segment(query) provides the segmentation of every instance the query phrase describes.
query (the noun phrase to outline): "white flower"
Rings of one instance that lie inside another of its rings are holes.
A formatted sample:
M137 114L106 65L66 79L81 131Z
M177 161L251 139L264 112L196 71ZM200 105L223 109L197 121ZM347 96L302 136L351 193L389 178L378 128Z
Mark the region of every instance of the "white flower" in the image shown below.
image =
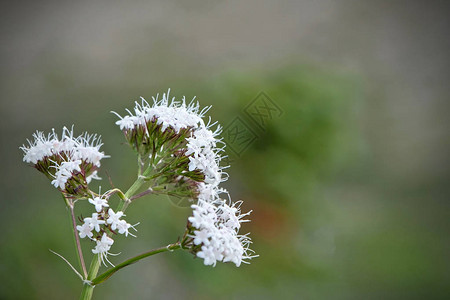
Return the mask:
M86 161L98 167L100 167L100 160L105 157L104 153L97 151L99 150L95 147L78 146L77 151L77 157Z
M50 156L54 153L52 151L52 146L55 141L56 135L54 131L46 137L42 132L38 131L33 134L34 141L32 142L28 139L28 146L24 145L20 148L24 151L24 156L23 160L28 163L32 163L35 164L46 156Z
M214 202L216 198L217 199L220 194L224 193L228 195L228 193L226 189L220 188L216 185L212 184L209 184L202 182L200 183L199 183L197 188L199 193L198 198L206 202Z
M129 110L129 115L122 117L113 111L121 120L115 122L123 130L132 130L137 126L143 124L156 118L156 123L162 126L161 130L163 131L170 127L177 133L184 128L192 127L197 128L202 121L202 116L207 109L200 111L198 103L192 102L187 106L184 97L181 102L173 100L169 101L170 89L167 94L163 94L162 99L158 100L158 94L153 100L153 104L152 106L142 97L142 103L135 102L136 105L134 109L135 115L133 115Z
M240 228L240 223L244 222L248 222L248 220L244 220L243 218L249 215L252 211L246 212L248 213L242 214L240 211L240 207L242 203L242 201L238 201L231 206L225 203L221 206L219 218L220 218L225 226L230 229L235 230L239 230Z
M120 220L117 224L118 233L121 234L125 234L125 236L129 236L127 235L129 234L134 237L136 237L134 234L130 233L128 229L131 228L137 231L134 226L138 224L132 225L128 223L124 220Z
M89 224L89 226L93 229L95 229L95 231L100 232L100 225L106 224L105 223L105 221L103 220L98 219L98 213L93 213L91 218L84 218L84 222Z
M92 199L87 200L90 201L88 202L94 205L97 212L101 212L103 207L109 207L107 200L100 197L95 197Z
M76 226L76 227L79 232L80 239L81 238L83 238L87 236L88 238L92 238L93 236L92 229L93 229L90 225L90 223L86 223L86 222L82 224L84 225L79 226L81 225Z
M101 180L101 176L100 178L97 174L98 174L98 171L96 170L92 172L92 174L86 177L86 182L89 184L92 180L93 179L97 180Z
M207 227L213 226L216 221L216 209L214 205L210 203L206 202L201 202L201 205L194 205L190 206L194 209L193 212L193 216L188 218L189 222L191 222L194 227L199 229L204 227L209 228Z
M63 190L68 180L77 173L81 173L86 176L87 184L93 179L99 179L96 168L100 167L100 160L108 156L98 150L102 145L100 138L96 135L89 135L86 133L77 137L73 136L73 128L70 130L64 126L61 139L60 140L54 130L47 136L38 131L33 134L34 141L28 141L28 146L24 145L20 148L24 151L23 161L39 166L38 170L54 177L51 183L56 187ZM56 170L53 172L49 171L52 167ZM82 168L88 168L83 171Z
M125 116L120 120L116 121L115 125L119 125L120 129L122 130L126 129L127 130L133 129L134 126L137 125L135 121L136 120L139 118L130 116Z
M59 170L65 170L69 172L69 173L73 173L74 171L81 172L80 166L81 162L81 160L77 159L78 160L68 161L63 161L59 167Z
M153 100L152 106L142 98L142 103L135 102L134 114L128 110L129 115L122 117L116 113L120 120L116 122L120 129L125 130L127 138L132 145L136 144L132 137L137 136L126 132L135 131L138 135L142 135L142 129L146 135L150 137L149 128L155 128L151 124L153 121L160 125L163 133L168 127L177 133L184 129L189 129L189 136L185 138L187 142L184 149L179 149L184 151L185 155L189 160L187 171L191 172L195 170L201 171L205 177L204 183L210 185L210 189L215 189L222 182L226 180L223 170L227 166L220 166L220 162L223 157L219 154L224 151L223 147L217 147L218 143L223 143L218 137L221 131L221 127L215 123L209 121L205 124L203 116L211 107L207 107L201 110L198 102L191 101L191 103L187 105L184 97L181 102L169 98L170 89L167 94L163 94L162 99L158 100L158 95ZM151 153L151 155L156 155L159 153ZM216 129L212 130L215 125Z
M108 210L108 214L109 216L106 223L111 224L111 228L112 230L116 230L121 221L120 218L125 215L124 214L122 211L118 211L116 214L111 208Z
M53 185L57 188L64 189L65 187L66 182L73 176L75 171L80 172L81 171L80 167L81 161L79 160L75 160L73 161L63 161L59 164L55 162L54 163L55 165L50 167L56 169L55 175L52 176L55 178L51 183Z
M115 266L108 260L107 255L112 254L109 251L114 241L112 238L108 237L106 233L102 233L104 234L100 240L96 240L96 245L94 249L91 251L95 254L99 254L102 262L106 265L104 261L106 260L107 262L113 266Z
M207 265L211 265L215 266L216 264L216 257L214 252L214 248L211 246L202 246L201 251L200 251L196 254L198 258L199 257L204 259L204 264Z
M211 236L211 234L210 230L204 228L204 229L198 231L194 231L195 237L193 242L194 242L195 245L205 244L203 245L207 246L210 244L209 239Z
M65 183L67 182L68 178L69 177L63 176L59 174L59 175L56 176L54 180L51 181L51 184L56 188L64 189L65 187Z
M114 241L112 238L108 237L106 233L103 233L103 235L101 239L96 241L97 243L96 247L91 251L95 254L102 253L104 253L110 250L111 245L115 242Z
M256 256L250 254L254 252L248 248L251 243L250 238L246 235L239 235L238 232L241 222L246 222L242 218L250 213L244 214L240 214L240 202L236 205L228 206L224 200L218 199L213 204L199 199L198 205L192 205L193 211L193 216L188 219L195 229L192 236L194 245L202 245L201 251L197 252L197 256L204 259L204 264L215 266L216 261L231 262L238 266L247 259L250 259Z
M116 114L120 119L115 123L123 130L128 141L138 152L148 154L153 162L158 157L156 166L165 164L171 166L166 157L174 158L178 163L177 168L183 168L175 178L189 178L193 180L187 184L189 188L195 189L195 193L198 197L197 204L192 205L193 212L189 219L189 234L191 238L188 243L202 247L195 247L197 256L203 258L206 265L215 265L217 261L230 261L238 265L255 256L249 248L251 241L247 235L239 235L240 223L245 222L243 218L249 214L240 214L240 202L229 204L218 196L227 191L219 187L220 183L226 181L228 176L224 169L228 167L220 165L224 148L222 140L218 137L222 129L217 123L205 122L202 118L210 107L200 110L198 102L193 101L187 105L184 97L181 102L169 97L170 89L167 94L163 94L162 99L154 98L152 106L142 98L142 103L135 102L134 113L128 110L128 115L122 117ZM116 225L120 233L127 233L131 225L118 218L107 222ZM164 146L169 155L165 155L162 149L148 147L158 138L168 139ZM178 142L180 138L185 138L186 141ZM170 147L175 150L170 154ZM199 172L204 176L198 177Z

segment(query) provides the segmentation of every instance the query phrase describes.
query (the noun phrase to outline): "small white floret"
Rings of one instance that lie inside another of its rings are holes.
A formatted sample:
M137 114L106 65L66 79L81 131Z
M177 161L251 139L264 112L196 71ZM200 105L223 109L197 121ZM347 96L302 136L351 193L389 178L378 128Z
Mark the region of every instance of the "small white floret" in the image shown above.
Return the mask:
M101 212L104 206L105 207L109 207L108 201L107 200L100 197L95 197L92 199L87 200L90 201L88 202L94 205L97 212Z

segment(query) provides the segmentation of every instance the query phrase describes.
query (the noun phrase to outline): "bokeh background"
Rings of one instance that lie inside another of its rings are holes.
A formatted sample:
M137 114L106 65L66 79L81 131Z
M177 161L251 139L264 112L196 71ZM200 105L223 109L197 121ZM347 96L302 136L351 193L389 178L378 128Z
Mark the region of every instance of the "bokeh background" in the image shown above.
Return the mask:
M106 158L101 169L103 190L109 189L108 174L115 185L125 190L135 179L135 156L125 143L111 110L121 113L141 96L149 98L170 88L173 96L197 97L203 106L214 105L209 114L225 126L239 116L257 138L239 155L230 152L230 178L226 185L235 200L245 199L244 210L253 209L252 222L244 225L243 232L251 231L255 250L261 257L237 269L234 265L220 264L212 269L185 252L163 253L125 269L94 290L96 299L446 299L450 298L449 175L450 132L449 127L449 6L446 1L363 1L359 0L283 1L16 1L3 5L0 14L1 63L0 102L1 161L0 254L0 299L77 299L82 284L61 260L47 250L51 248L76 263L68 213L59 194L42 175L22 162L20 147L35 130L50 131L74 124L76 133L87 131L102 134ZM171 243L182 233L190 208L176 206L169 198L142 198L127 210L129 222L140 221L138 238L117 239L112 250L123 253L112 259L115 263L143 251ZM283 111L258 128L245 113L245 108L263 91ZM87 207L83 204L76 209L80 215ZM87 257L91 245L84 242Z

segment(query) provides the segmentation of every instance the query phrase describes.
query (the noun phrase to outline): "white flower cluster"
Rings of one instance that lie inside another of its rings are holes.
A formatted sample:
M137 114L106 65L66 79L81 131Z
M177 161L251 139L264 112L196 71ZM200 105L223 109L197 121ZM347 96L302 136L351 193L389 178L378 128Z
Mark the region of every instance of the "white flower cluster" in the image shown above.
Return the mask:
M197 256L204 259L204 265L215 265L217 261L232 262L239 267L242 262L248 263L244 260L253 258L252 251L249 247L251 241L248 235L239 235L240 223L249 221L242 219L251 213L241 214L240 209L241 201L230 206L224 201L219 199L212 203L201 200L195 205L192 205L193 211L193 216L189 217L189 222L198 230L194 230L192 236L194 245L201 245L201 249L197 252Z
M221 177L223 173L222 170L227 167L220 167L220 161L222 158L220 154L223 150L223 148L217 148L217 143L221 141L216 138L220 133L222 129L218 126L214 132L208 128L212 126L206 126L202 123L204 125L197 128L193 133L192 137L187 138L188 142L186 155L190 155L189 171L197 169L201 171L205 176L205 180L206 186L202 186L200 190L205 189L213 190L214 194L214 188L217 188L220 183L226 179Z
M158 94L156 97L152 97L153 101L153 106L151 106L143 97L140 105L137 101L134 110L136 115L133 115L129 110L129 115L122 117L116 113L117 116L121 119L115 123L119 125L121 130L130 130L140 125L145 127L146 123L155 119L158 125L162 125L162 131L166 130L168 127L172 127L177 133L183 128L193 127L197 127L199 123L203 123L202 117L210 107L205 108L199 113L199 104L192 101L189 105L186 105L184 97L181 104L173 99L169 104L169 91L167 94L163 94L162 100L158 100Z
M202 118L211 107L206 107L200 111L200 106L198 102L191 101L187 106L184 96L181 102L175 101L174 97L169 102L169 93L164 93L161 100L158 100L158 95L153 98L153 105L151 105L142 98L142 103L135 102L134 115L129 111L129 115L122 117L117 114L121 119L115 123L119 126L121 130L132 130L138 128L147 128L146 123L154 120L158 124L162 125L161 131L170 128L178 133L182 129L188 129L192 130L191 136L187 138L186 152L185 155L189 157L189 171L200 170L205 176L205 181L199 185L198 189L200 194L208 194L211 201L215 199L218 194L223 190L217 187L222 182L226 180L222 174L227 174L222 171L228 166L220 166L220 161L222 158L220 154L225 149L216 146L222 141L216 137L221 133L221 127L218 125L214 132L210 129L217 123L209 124L205 124Z
M130 227L136 231L135 226L130 224L120 218L125 216L122 211L114 212L109 206L107 199L100 197L94 197L88 200L95 208L96 212L92 213L91 217L84 218L83 224L76 227L79 232L79 237L84 238L86 237L96 242L96 247L91 251L95 254L99 254L102 261L105 265L105 261L112 265L110 261L108 260L107 255L112 254L108 252L115 241L107 235L107 230L114 233L124 234L126 236L130 235L135 237L136 236L129 232Z
M43 168L55 168L54 174L46 170L41 170L48 173L54 178L51 182L54 186L63 190L68 180L73 176L74 172L85 172L81 168L82 163L90 164L96 168L100 167L100 159L107 157L104 153L99 151L102 144L100 138L96 135L90 135L86 133L77 137L73 136L73 128L70 130L64 126L61 139L60 140L54 130L46 137L43 132L38 131L33 135L34 141L28 140L28 146L24 145L21 148L24 152L23 160L28 163L36 164L47 162ZM86 178L87 184L93 179L100 179L97 175L97 171L93 170Z
M142 130L149 136L146 128L154 128L148 125L152 122L160 125L163 132L167 129L180 134L187 132L186 142L183 154L188 158L188 165L182 174L197 170L204 175L204 180L196 181L195 186L196 190L197 204L193 205L193 216L189 218L191 225L188 229L190 238L194 241L194 252L199 257L204 259L205 265L215 265L217 261L232 262L239 266L242 262L253 257L249 248L251 241L247 235L239 235L238 233L242 219L246 214L241 215L239 207L241 203L237 206L233 205L229 206L226 201L218 197L222 193L227 193L225 189L219 187L220 183L227 180L227 174L223 171L226 167L220 166L221 154L225 148L217 145L224 142L217 138L221 131L221 127L217 125L216 130L211 129L218 123L204 122L203 117L210 107L201 110L198 102L191 101L187 106L184 96L181 102L177 101L173 98L169 101L169 90L168 94L163 94L162 99L154 98L152 106L142 98L142 103L135 103L134 114L128 110L129 115L120 118L116 123L126 134L132 131L138 132Z
M81 160L77 159L78 160L70 161L63 161L59 166L55 161L55 166L51 166L56 169L55 175L55 179L50 183L53 185L57 188L64 189L67 181L72 175L74 171L81 172L80 166L81 164Z

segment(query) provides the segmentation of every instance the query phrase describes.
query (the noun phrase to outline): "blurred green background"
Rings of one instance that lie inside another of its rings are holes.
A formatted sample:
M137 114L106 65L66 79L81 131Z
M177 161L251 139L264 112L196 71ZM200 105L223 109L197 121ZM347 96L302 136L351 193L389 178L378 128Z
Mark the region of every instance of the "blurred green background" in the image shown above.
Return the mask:
M78 279L49 248L76 262L69 217L61 198L45 177L22 162L20 147L35 130L50 131L74 124L76 133L87 131L103 135L103 151L112 156L101 164L102 190L109 189L108 174L115 185L125 190L134 180L136 162L132 152L125 143L111 110L121 113L141 96L148 99L171 88L173 96L196 97L203 106L214 105L209 114L226 127L238 116L257 137L239 156L229 152L230 178L225 184L234 200L244 199L244 210L252 210L252 222L244 225L243 232L251 231L258 258L239 268L227 263L208 268L188 253L178 252L151 257L122 271L94 290L95 299L448 299L450 295L449 189L449 72L448 5L443 1L173 1L56 1L16 2L3 6L1 13L0 129L2 166L0 224L0 299L77 299L82 287ZM129 208L127 221L140 222L138 238L117 239L112 251L123 253L111 259L115 263L146 250L171 243L183 232L189 209L174 205L168 198L142 198ZM261 91L283 111L259 128L244 112ZM77 209L81 214L88 205L82 204ZM92 245L84 243L87 257Z

